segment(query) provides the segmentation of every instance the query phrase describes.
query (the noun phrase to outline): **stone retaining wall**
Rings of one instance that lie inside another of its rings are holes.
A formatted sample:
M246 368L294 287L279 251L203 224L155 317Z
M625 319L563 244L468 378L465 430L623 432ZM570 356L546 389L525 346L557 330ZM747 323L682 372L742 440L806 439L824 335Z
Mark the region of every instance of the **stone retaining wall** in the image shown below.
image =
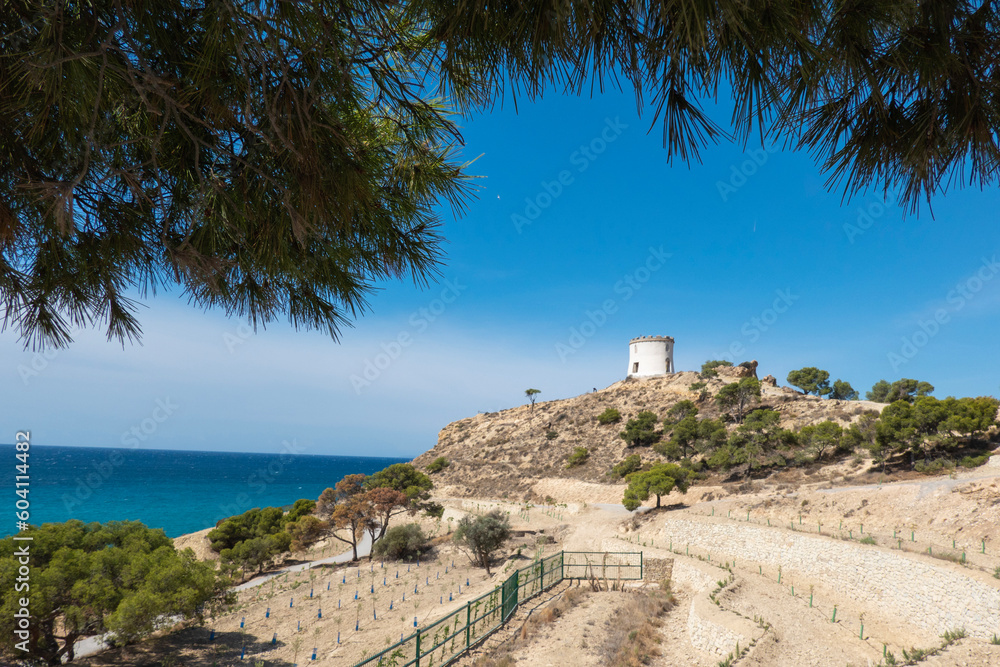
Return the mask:
M651 562L669 562L671 566L671 581L675 586L684 587L692 592L687 618L688 637L693 647L709 655L723 658L733 651L737 644L746 648L755 635L755 625L732 613L721 609L712 603L707 595L717 586L716 582L728 574L716 568L692 560L667 558L670 552L665 549L644 548L644 569ZM615 541L605 540L601 548L610 551L616 549ZM653 581L646 575L646 581Z
M720 657L724 657L735 650L737 644L744 647L748 646L753 636L753 625L732 613L724 611L712 603L708 596L709 592L716 587L716 580L706 573L694 563L677 560L674 569L674 581L694 591L688 613L687 627L689 639L695 648L708 654Z
M672 577L674 559L670 558L643 558L643 581L650 583L658 583L665 579L670 580Z
M936 566L921 559L903 556L885 549L774 529L727 522L703 522L684 519L667 519L663 529L664 537L672 539L676 549L686 545L710 553L714 559L736 558L798 574L855 601L904 620L937 636L947 630L963 628L973 637L988 640L995 634L1000 634L1000 590L946 566Z

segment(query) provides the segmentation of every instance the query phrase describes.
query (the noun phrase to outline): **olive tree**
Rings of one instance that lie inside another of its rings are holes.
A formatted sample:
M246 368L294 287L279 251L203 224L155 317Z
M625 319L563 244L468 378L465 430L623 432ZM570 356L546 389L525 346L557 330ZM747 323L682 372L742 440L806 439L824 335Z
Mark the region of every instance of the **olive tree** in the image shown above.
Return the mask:
M471 562L476 565L485 569L488 576L492 576L490 567L498 552L511 536L511 529L507 515L496 509L484 515L475 517L467 515L461 518L455 531L453 538L456 544L466 552Z

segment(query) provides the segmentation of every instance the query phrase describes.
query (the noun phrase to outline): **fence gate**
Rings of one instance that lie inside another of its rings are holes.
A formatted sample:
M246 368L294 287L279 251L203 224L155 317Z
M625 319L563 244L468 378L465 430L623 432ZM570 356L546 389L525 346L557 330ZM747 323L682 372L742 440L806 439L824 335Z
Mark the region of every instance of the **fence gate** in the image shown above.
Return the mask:
M502 585L502 621L506 622L514 612L518 605L519 577L519 571L515 571Z

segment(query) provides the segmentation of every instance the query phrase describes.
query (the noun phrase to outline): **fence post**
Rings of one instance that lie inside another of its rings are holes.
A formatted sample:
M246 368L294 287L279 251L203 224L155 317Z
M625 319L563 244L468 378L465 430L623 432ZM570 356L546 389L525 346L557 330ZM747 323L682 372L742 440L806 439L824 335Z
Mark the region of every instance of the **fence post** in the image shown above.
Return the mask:
M471 600L467 604L467 618L466 633L466 637L467 651L471 646L470 636L471 628Z
M415 667L420 667L420 632L419 627L416 636L416 642L415 661L414 663Z
M639 551L640 559L640 580L644 580L644 571L643 552Z

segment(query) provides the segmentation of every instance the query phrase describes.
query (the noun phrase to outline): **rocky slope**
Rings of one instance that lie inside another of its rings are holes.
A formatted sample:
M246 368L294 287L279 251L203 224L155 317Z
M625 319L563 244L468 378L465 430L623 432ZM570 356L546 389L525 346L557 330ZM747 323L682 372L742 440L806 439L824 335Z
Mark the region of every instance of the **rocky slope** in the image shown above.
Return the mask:
M534 407L524 406L495 413L481 414L451 423L440 431L437 446L413 460L416 466L425 467L440 455L447 458L451 466L433 476L437 493L444 496L530 499L532 486L538 479L563 477L595 482L611 481L605 476L611 467L629 454L638 453L645 459L660 458L648 446L629 450L619 435L626 421L645 409L652 411L662 418L671 406L682 400L698 401L700 391L690 389L691 385L702 380L696 372L682 372L659 377L623 380L604 389L572 398L538 403ZM791 388L774 386L772 377L764 379L761 405L781 411L784 427L796 428L830 419L843 424L850 423L866 410L880 411L885 405L863 401L838 401L803 395ZM708 379L705 389L713 395L726 384L751 371L738 368L719 369L723 377ZM585 464L567 470L566 459L577 446L589 449L589 458ZM623 417L619 424L600 425L596 417L607 408L617 408ZM717 417L719 413L710 399L699 403L700 417Z

